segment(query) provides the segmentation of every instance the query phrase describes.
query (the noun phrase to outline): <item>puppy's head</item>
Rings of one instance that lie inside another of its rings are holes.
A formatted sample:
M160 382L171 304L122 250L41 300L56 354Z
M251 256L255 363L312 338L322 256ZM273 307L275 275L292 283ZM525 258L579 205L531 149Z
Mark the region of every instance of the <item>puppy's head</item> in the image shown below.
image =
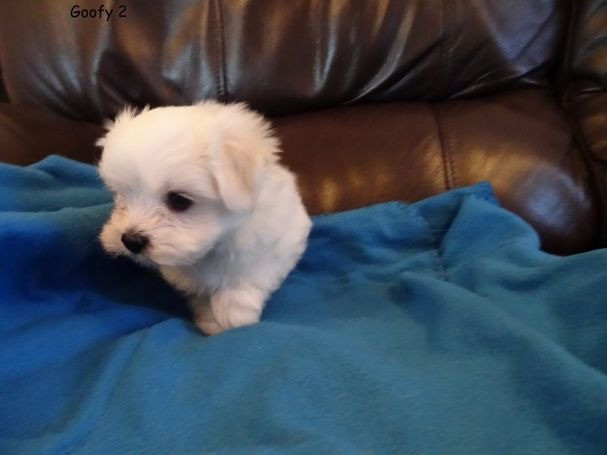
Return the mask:
M255 210L258 184L268 165L276 160L278 142L271 132L269 124L259 115L249 110L242 104L223 105L215 102L205 102L194 106L159 108L138 112L128 109L121 112L113 122L107 125L108 133L96 143L104 149L99 165L100 175L114 195L115 207L100 236L103 247L112 254L129 256L143 264L166 266L183 266L192 265L210 251L224 235L235 228Z

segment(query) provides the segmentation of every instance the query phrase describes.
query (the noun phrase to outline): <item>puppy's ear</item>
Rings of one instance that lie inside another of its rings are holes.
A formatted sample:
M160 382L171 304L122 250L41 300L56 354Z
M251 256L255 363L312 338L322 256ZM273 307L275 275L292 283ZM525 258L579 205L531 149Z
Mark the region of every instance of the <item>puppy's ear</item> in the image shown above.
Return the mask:
M106 144L106 136L102 136L96 140L95 144L97 147L104 148Z
M235 141L227 141L217 147L212 164L212 175L219 195L225 206L230 210L236 212L248 210L252 208L254 201L257 179L263 167L264 157L252 150L246 151L241 144Z

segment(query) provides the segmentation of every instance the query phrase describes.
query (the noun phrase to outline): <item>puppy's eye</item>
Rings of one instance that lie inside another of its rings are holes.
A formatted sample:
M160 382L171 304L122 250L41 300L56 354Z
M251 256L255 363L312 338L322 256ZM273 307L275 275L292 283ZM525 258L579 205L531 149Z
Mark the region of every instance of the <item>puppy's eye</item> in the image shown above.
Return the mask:
M166 199L166 203L169 208L173 211L178 212L182 212L190 208L193 203L192 200L178 193L174 192L168 192Z

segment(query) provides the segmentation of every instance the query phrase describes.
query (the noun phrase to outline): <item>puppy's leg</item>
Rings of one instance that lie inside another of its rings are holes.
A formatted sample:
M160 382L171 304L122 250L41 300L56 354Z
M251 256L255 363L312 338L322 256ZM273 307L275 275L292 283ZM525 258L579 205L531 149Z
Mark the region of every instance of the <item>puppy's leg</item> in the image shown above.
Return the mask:
M255 288L241 288L220 290L211 296L211 302L210 307L215 322L221 331L236 327L250 325L259 322L265 302L266 295Z
M200 331L208 335L213 335L219 333L223 330L216 321L211 308L210 299L206 296L195 296L188 301L193 314L194 323Z

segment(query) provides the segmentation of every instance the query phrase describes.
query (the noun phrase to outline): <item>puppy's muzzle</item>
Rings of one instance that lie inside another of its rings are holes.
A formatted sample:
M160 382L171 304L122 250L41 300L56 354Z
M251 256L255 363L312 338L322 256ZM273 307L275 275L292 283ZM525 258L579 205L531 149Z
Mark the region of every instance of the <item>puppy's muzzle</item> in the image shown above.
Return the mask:
M121 235L121 240L125 247L131 252L135 254L141 253L149 243L149 239L145 236L137 233L131 232L126 232Z

